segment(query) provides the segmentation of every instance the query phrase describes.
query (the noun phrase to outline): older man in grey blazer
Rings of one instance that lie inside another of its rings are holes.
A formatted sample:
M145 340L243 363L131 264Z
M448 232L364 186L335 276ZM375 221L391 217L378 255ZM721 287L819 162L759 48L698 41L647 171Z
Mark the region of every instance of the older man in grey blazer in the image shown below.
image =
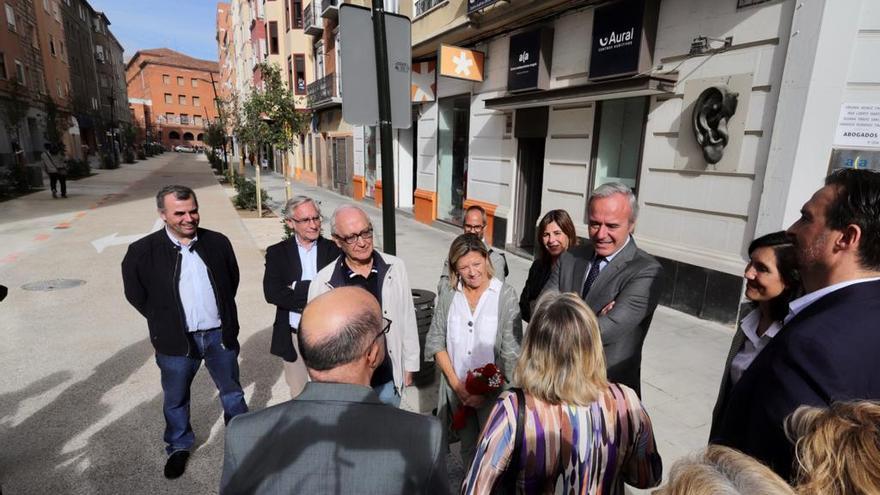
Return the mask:
M370 386L371 375L385 356L384 337L391 323L383 318L378 302L369 292L357 287L337 288L312 300L303 312L298 335L300 352L312 380L300 395L290 401L250 414L237 416L227 427L224 462L220 491L225 494L348 493L383 494L420 494L449 493L441 425L437 419L405 411L383 404Z
M588 204L588 229L591 243L561 254L543 291L577 292L597 315L606 359L609 380L627 385L640 394L640 370L642 347L659 298L659 277L663 268L654 258L637 247L631 235L634 229L638 211L636 198L630 188L621 183L608 183L599 187L591 194Z

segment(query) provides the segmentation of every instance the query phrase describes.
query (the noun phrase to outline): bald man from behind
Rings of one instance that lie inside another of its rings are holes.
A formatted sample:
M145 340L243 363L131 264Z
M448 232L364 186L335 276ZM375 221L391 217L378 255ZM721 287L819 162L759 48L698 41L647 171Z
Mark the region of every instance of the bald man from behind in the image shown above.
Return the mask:
M304 310L297 337L301 355L311 380L300 395L290 401L235 418L227 427L223 472L219 491L223 494L346 493L384 494L449 494L441 425L437 419L401 410L382 403L370 385L372 374L385 357L385 336L392 322L383 318L377 299L365 290L357 287L343 287L331 290L313 299Z

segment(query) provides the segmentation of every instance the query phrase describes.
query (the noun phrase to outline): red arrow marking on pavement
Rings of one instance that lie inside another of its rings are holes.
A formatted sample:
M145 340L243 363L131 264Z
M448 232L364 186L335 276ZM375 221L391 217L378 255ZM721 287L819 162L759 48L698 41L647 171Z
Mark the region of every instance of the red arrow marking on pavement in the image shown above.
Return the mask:
M68 229L70 226L70 224L65 222L66 223L61 223L55 226L54 228L57 229Z
M1 259L0 258L0 263L7 264L7 263L11 263L17 260L17 258L22 254L20 253L11 253L5 257Z
M39 234L33 238L36 241L44 241L49 239L51 235L47 234Z

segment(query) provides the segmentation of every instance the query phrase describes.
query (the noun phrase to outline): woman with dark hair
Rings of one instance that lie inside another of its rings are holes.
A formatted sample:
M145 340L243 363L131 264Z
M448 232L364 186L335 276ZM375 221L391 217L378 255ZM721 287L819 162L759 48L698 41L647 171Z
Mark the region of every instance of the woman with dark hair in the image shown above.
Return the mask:
M536 301L549 278L554 265L561 254L577 244L578 240L574 225L568 213L561 209L548 211L541 219L536 230L538 239L536 244L540 246L536 254L535 259L529 270L528 277L520 297L519 305L523 320L529 321Z
M800 275L798 271L794 247L785 232L776 232L754 239L748 249L750 260L746 267L744 274L746 284L745 297L751 301L753 309L741 321L734 336L726 362L719 393L713 413L710 440L715 436L717 427L721 424L728 393L762 350L780 330L784 319L789 311L789 303L802 295L803 291Z
M450 428L450 439L457 436L461 441L460 450L463 461L469 465L477 446L477 440L499 390L482 395L472 393L467 384L468 372L493 363L509 381L512 377L522 339L522 324L514 288L494 277L494 268L489 259L488 249L480 237L472 233L459 235L452 243L447 260L450 268L449 289L440 292L424 347L425 361L435 360L442 373L438 395L438 415L443 423ZM453 418L460 406L468 406L474 413L461 418L453 430Z

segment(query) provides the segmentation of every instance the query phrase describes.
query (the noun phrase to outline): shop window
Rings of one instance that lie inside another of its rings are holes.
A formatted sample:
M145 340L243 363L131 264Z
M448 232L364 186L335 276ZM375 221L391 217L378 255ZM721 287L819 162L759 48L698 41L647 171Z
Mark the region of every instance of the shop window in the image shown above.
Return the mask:
M169 139L174 140L179 140L180 138L180 136L178 132L176 131L171 131L169 134Z
M469 95L456 96L439 100L438 145L437 155L438 159L437 184L438 218L445 221L460 225L462 221L463 202L467 195L467 165L469 141L468 133L469 129L470 99Z
M187 132L183 134L183 139L187 141L191 141L194 140L194 136L191 132Z
M648 99L644 97L630 98L600 101L598 107L597 126L597 140L594 150L591 190L603 184L611 182L620 182L635 190L641 159L641 154Z
M196 138L198 141L202 142L204 137L204 135L203 133L199 133Z

